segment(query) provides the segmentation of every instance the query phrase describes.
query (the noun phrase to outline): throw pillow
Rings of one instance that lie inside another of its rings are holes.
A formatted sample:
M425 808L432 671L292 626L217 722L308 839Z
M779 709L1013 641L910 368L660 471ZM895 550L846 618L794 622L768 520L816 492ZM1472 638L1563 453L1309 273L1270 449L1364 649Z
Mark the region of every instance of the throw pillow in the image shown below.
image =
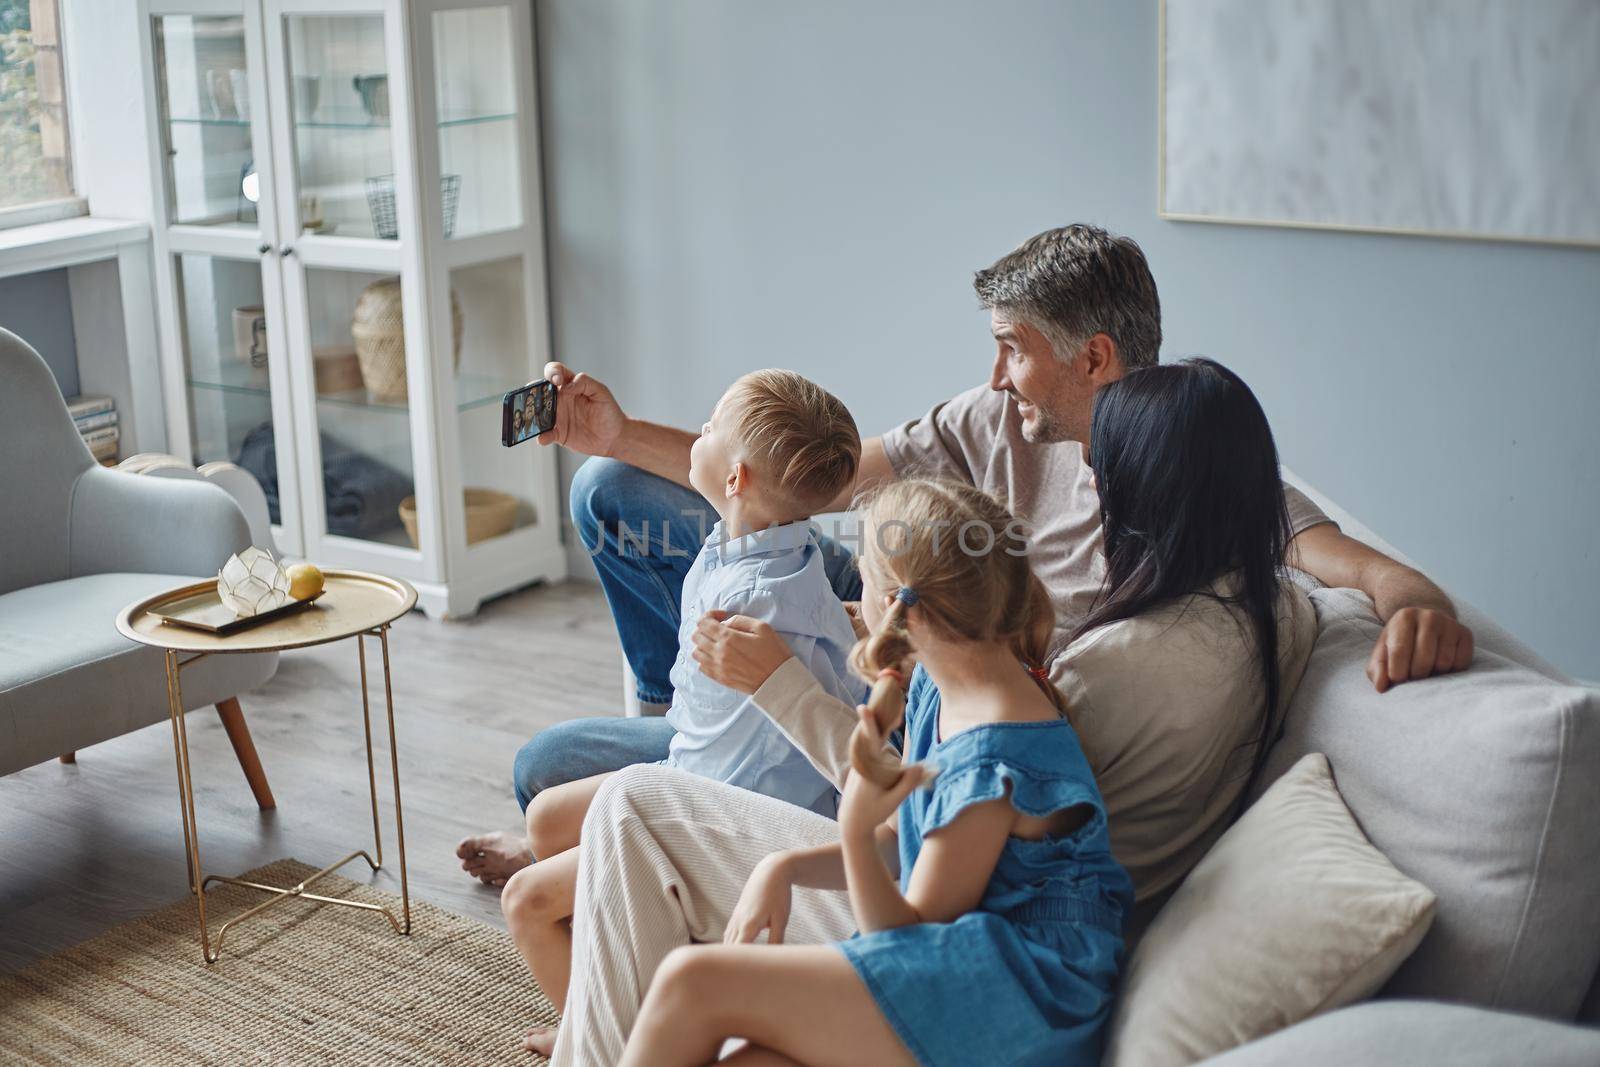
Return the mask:
M1110 1033L1106 1064L1171 1067L1195 1063L1323 1012L1363 999L1377 990L1421 941L1433 918L1434 893L1400 872L1368 842L1338 794L1325 756L1310 753L1269 788L1191 872L1148 929L1127 966Z

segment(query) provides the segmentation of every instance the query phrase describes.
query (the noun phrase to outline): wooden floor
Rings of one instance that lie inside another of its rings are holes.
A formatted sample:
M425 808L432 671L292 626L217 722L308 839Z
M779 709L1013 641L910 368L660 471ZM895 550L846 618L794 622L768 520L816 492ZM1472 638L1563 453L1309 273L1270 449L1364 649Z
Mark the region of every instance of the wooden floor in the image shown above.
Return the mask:
M457 840L474 831L515 828L521 822L510 784L511 760L522 743L543 727L577 716L620 713L620 648L599 587L575 583L530 589L490 602L471 620L434 623L416 612L394 624L391 643L410 892L456 913L501 925L497 893L466 877L452 854ZM185 895L185 863L170 725L162 723L79 752L76 764L47 763L0 779L0 972L16 971L31 961ZM236 873L289 856L320 867L372 842L354 641L284 654L276 678L241 701L278 805L276 812L258 812L216 712L201 708L188 718L202 861L207 873ZM372 883L398 892L388 752L382 713L381 666L368 657L378 694L373 723L387 864ZM370 874L359 859L340 873L361 880ZM382 921L352 912L350 921Z

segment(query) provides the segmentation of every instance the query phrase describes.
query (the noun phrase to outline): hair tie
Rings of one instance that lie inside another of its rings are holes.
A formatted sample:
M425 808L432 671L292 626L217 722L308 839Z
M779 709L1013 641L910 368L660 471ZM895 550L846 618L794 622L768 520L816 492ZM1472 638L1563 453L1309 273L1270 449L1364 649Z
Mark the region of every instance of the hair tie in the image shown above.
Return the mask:
M906 685L904 674L898 669L894 667L884 667L878 671L878 679L891 678L903 689Z
M918 593L911 587L902 585L898 590L896 594L897 599L906 607L908 608L917 604L920 598Z
M1049 679L1047 670L1044 666L1036 665L1028 665L1026 668L1029 674L1037 681L1044 683L1048 683Z

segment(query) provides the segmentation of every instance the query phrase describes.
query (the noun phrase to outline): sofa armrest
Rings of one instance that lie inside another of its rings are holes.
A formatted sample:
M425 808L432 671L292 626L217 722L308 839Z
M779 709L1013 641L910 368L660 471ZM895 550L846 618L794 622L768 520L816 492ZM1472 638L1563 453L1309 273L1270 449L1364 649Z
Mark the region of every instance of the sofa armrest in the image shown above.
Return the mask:
M230 555L250 545L249 527L241 509L225 490L205 482L144 477L97 466L82 473L74 488L71 507L69 564L72 577L98 573L125 572L205 576L215 574Z

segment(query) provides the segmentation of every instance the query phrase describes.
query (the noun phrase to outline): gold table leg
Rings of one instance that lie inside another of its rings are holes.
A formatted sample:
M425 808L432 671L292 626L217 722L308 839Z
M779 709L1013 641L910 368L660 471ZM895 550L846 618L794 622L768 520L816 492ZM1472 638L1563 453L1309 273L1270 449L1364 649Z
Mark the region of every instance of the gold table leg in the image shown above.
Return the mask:
M180 799L190 889L198 898L203 953L209 955L206 937L203 894L201 890L201 868L195 819L181 691L180 670L182 665L175 650L166 650L165 655L166 681L177 768Z
M373 820L374 847L376 856L376 866L381 867L383 860L374 764L370 715L367 670L365 651L365 635L357 635L356 640L358 655L366 752L369 774L369 788ZM391 745L394 737L391 731Z
M173 734L190 890L196 896L202 954L207 965L219 959L225 934L231 927L291 898L382 913L398 934L409 934L411 929L396 738L394 724L391 670L387 639L388 623L381 627L356 636L361 678L362 702L376 858L364 850L357 850L290 887L280 887L219 875L205 876L200 858L197 821L181 689L181 668L205 657L203 653L181 661L176 651L165 651L165 670ZM386 711L389 735L400 868L403 919L399 919L385 906L306 892L309 887L346 864L364 858L374 872L382 868L382 849L372 741L364 637L378 636L382 649ZM205 914L206 889L215 881L272 894L269 899L225 921L218 929L214 949Z
M390 745L392 779L395 805L395 815L404 919L404 933L409 934L411 924L404 838L398 758L398 746L394 722L390 658L387 637L389 625L385 624L377 631L381 644L384 669L384 684ZM376 820L376 803L374 797L374 811Z

